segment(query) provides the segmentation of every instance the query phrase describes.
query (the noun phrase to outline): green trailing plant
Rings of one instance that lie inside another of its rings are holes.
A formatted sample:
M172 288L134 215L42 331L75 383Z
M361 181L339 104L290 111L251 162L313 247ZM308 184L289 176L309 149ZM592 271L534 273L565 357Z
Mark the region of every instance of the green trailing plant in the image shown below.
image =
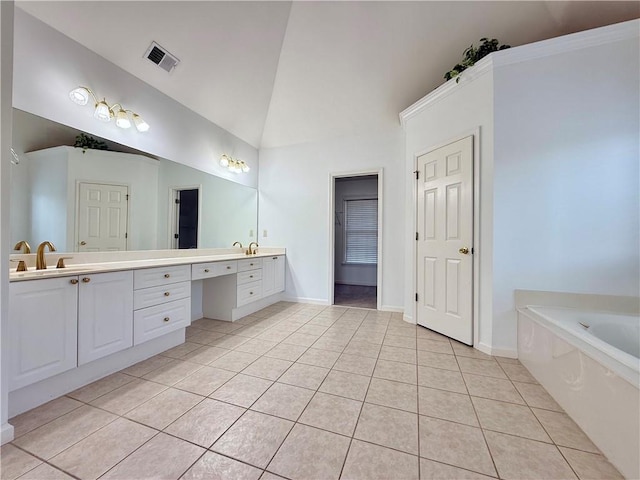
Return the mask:
M444 79L449 80L456 77L456 84L460 79L459 75L465 70L470 67L489 54L493 52L510 48L510 45L500 45L497 39L480 38L480 44L477 48L472 45L465 50L463 54L463 60L457 64L449 71L444 75Z
M93 137L83 133L77 135L74 147L82 148L84 153L88 149L108 150L107 144L103 141L96 139Z

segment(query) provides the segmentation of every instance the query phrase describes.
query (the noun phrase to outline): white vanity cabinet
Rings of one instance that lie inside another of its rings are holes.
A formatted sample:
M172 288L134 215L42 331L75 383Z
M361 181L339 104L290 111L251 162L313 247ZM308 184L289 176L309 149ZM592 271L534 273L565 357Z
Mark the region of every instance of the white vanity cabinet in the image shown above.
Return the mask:
M133 272L129 270L80 276L78 286L79 290L78 303L78 366L133 346Z
M284 291L285 287L285 259L284 255L278 255L276 256L263 258L262 262L262 295L265 297Z
M8 331L9 341L9 390L14 390L77 367L77 339L78 277L65 277L10 283L10 293Z

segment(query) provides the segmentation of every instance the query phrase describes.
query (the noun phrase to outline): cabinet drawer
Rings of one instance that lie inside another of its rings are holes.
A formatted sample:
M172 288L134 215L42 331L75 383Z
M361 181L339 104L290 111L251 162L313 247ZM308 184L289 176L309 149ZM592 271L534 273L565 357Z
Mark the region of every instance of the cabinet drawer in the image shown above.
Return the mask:
M230 261L195 264L192 265L192 280L195 280L207 278L236 273L238 270L238 262L234 260Z
M136 270L134 272L134 289L146 288L191 280L191 269L190 265L178 265L176 266L160 267Z
M262 279L262 269L258 269L256 270L251 270L238 273L237 278L237 285L241 285L257 281Z
M261 298L262 288L262 283L260 280L255 282L245 284L237 286L237 307L245 305Z
M138 310L134 312L134 345L136 345L179 329L184 328L190 324L190 298L186 298L159 305Z
M238 272L240 272L262 268L262 258L249 258L251 259L239 260L237 261L238 265Z
M170 302L171 301L190 297L191 293L191 282L186 281L183 282L135 290L134 293L134 310Z

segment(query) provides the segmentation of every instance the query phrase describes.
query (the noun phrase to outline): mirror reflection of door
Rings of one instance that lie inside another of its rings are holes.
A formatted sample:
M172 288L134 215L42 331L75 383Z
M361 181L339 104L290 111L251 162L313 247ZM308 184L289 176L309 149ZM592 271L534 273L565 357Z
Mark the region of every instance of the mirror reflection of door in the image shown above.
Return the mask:
M175 197L174 201L175 205L175 222L173 230L174 234L174 248L183 249L198 248L199 200L199 188L190 188L192 189L175 190Z
M124 185L115 185L80 182L78 186L79 190L78 201L78 222L77 227L78 237L77 252L114 251L123 251L127 249L128 201L128 187Z

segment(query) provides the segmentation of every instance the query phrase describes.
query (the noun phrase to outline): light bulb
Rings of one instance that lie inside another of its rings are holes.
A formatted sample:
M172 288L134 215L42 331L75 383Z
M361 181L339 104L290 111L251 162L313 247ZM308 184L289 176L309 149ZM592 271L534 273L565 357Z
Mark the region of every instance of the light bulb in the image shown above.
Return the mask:
M229 167L229 159L226 155L222 155L219 162L222 167Z
M133 119L136 129L140 132L147 132L150 128L150 127L139 115L134 113L133 115Z
M116 125L121 128L126 129L130 127L131 126L131 122L126 112L126 111L121 108L117 113L116 116Z
M109 122L111 118L111 112L105 100L98 102L95 109L94 117L99 120L105 122Z
M250 171L250 167L245 163L243 162L242 166L241 168L242 172L247 173Z
M75 103L79 105L83 105L83 106L87 104L89 99L89 91L84 87L77 87L69 92L69 98Z

